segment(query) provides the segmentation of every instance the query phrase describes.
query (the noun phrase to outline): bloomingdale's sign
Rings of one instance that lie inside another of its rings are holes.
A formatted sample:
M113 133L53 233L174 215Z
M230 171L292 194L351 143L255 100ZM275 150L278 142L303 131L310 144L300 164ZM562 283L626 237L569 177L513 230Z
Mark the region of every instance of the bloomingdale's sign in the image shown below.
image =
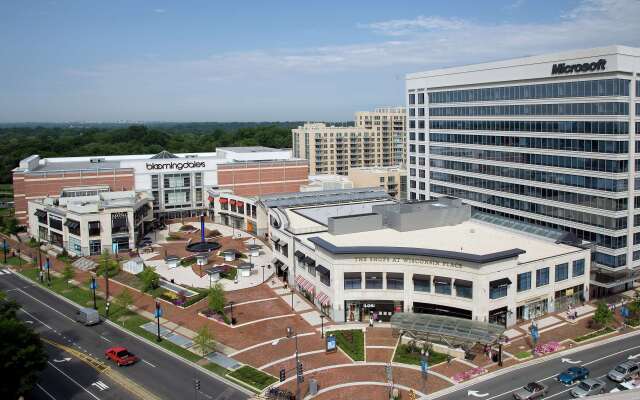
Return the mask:
M463 268L463 265L460 263L450 262L427 258L419 258L397 257L355 257L355 263L375 263L398 264L408 264L427 265L431 266L444 267Z
M554 64L553 63L551 75L563 74L567 74L577 72L583 72L604 71L607 60L601 59L596 62L591 62L576 64L572 64L568 65L564 63Z
M183 162L172 162L146 163L146 170L168 170L170 169L181 170L189 168L202 168L206 167L206 163L203 161L187 161Z

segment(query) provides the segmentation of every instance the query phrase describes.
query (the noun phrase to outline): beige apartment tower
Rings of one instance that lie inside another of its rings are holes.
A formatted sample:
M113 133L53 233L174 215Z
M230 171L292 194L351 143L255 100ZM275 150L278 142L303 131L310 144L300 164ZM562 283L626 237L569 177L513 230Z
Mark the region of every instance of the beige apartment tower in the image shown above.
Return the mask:
M402 107L383 107L367 112L356 112L355 117L355 126L330 126L324 123L307 123L292 130L293 153L295 157L307 159L309 163L309 175L332 174L347 175L349 168L366 167L379 167L399 165L404 163L405 157L405 131L406 109Z

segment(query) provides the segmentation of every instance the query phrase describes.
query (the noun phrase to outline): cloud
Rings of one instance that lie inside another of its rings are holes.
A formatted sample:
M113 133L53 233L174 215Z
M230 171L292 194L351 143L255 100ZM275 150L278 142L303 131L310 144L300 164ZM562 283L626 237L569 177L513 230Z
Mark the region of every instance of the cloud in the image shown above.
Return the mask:
M154 12L157 13L162 14L166 12L166 9L160 8L154 9Z
M516 0L504 7L507 10L515 10L520 8L525 4L526 0Z
M458 18L447 18L436 16L419 16L414 19L399 19L358 25L362 28L367 28L379 33L392 36L397 36L406 35L422 31L437 30L456 30L464 28L468 22Z

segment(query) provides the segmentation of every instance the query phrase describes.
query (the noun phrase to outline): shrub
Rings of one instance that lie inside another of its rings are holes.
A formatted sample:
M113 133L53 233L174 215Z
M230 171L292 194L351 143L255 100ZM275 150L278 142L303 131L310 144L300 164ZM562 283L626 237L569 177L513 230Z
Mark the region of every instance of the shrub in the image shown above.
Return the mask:
M224 289L220 283L216 283L209 289L208 296L208 305L210 309L224 316L224 308L226 303Z
M603 302L599 302L596 310L592 319L596 327L602 327L606 326L612 322L614 318L613 311L609 309L608 305Z
M137 275L140 279L142 283L142 289L145 293L155 289L159 287L160 276L156 273L154 268L148 266L144 266L143 271Z

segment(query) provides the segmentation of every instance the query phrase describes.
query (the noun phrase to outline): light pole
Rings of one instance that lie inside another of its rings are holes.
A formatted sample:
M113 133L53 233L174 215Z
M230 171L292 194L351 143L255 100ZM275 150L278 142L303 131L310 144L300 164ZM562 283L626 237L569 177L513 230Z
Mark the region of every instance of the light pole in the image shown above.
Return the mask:
M264 283L265 279L265 267L267 266L263 265L261 266L262 270L262 283Z
M321 324L321 338L324 338L324 334L323 323L325 316L324 314L320 314Z
M300 384L303 377L303 372L299 360L299 353L297 336L297 332L295 332L293 327L287 327L286 331L287 333L286 337L289 338L294 337L295 343L295 351L296 373L296 390L295 399L300 399Z
M233 310L234 301L229 301L230 310L231 316L231 324L233 327L234 323Z
M157 320L157 336L156 340L159 342L162 340L160 334L160 318L162 315L162 310L159 301L156 301L155 308L155 316Z
M6 239L3 239L3 246L4 264L8 263L7 262L7 246Z
M294 305L294 293L292 289L291 290L291 306L292 310L294 310L295 312Z

